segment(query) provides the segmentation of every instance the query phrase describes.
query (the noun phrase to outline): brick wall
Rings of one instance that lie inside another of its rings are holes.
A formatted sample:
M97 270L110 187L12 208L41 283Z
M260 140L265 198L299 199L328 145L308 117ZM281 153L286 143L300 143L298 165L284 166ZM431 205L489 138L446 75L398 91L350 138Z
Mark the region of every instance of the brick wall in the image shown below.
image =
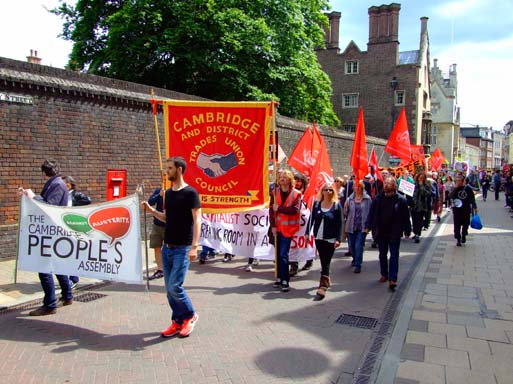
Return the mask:
M54 158L61 164L61 174L70 174L77 180L78 190L88 193L94 201L104 201L106 194L106 169L119 168L128 170L128 192L133 193L140 182L144 181L148 193L159 184L159 164L156 147L154 121L149 100L150 88L146 86L11 60L0 58L0 93L33 98L31 104L16 102L0 101L0 189L0 259L15 256L15 240L17 228L19 203L16 189L20 186L39 192L46 181L40 171L40 165L45 158ZM328 127L319 127L328 146L335 174L348 173L353 135L336 132ZM277 120L280 144L286 153L290 153L307 126L305 122L279 116ZM155 89L156 98L199 99L191 96L161 89ZM386 141L368 137L369 151L373 144L378 147L378 157ZM161 135L162 153L164 157L163 119L159 112L158 119Z

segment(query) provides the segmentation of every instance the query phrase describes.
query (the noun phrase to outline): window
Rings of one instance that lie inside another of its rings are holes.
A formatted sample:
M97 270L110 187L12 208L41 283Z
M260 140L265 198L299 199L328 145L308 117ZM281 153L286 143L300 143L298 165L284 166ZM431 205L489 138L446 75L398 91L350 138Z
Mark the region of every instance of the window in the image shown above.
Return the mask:
M432 145L436 145L437 143L437 127L435 126L431 126L431 139L430 144Z
M358 101L358 94L356 93L352 94L343 94L343 108L357 108L359 104Z
M355 133L356 131L356 125L343 125L343 127L342 127L345 132L351 133Z
M346 61L345 62L345 74L358 74L359 72L359 62L355 60L348 60Z
M396 105L400 106L405 105L405 91L403 90L396 90L395 93L395 105Z

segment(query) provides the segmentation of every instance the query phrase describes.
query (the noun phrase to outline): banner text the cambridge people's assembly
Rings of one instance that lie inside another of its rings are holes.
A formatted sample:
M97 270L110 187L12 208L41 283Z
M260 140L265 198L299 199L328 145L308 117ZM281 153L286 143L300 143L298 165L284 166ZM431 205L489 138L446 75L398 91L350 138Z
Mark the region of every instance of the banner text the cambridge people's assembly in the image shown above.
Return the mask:
M28 271L92 277L98 279L131 282L142 282L142 264L138 196L133 196L104 203L78 207L65 207L50 205L22 196L18 240L18 269Z

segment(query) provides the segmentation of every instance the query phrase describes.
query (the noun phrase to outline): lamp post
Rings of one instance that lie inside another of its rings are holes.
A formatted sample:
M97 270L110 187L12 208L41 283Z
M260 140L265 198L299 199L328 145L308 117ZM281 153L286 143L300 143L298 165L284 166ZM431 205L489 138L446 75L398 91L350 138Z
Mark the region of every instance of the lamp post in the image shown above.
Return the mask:
M390 85L392 89L392 98L391 117L391 121L392 119L391 126L391 131L392 131L394 126L395 120L395 92L397 88L398 84L398 81L396 77L394 76L390 82Z
M393 131L395 122L395 92L397 88L398 84L398 79L394 76L390 82L390 85L392 89L392 93L391 114L391 124L390 135L392 131ZM388 160L390 165L392 166L396 166L400 163L401 159L400 158L396 156L390 155Z

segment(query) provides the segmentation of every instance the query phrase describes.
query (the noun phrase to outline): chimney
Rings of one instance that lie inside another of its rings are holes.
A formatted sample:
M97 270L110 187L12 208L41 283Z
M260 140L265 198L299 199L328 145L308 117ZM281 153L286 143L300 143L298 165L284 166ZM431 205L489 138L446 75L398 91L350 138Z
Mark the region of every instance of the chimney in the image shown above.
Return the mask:
M27 60L29 63L36 64L40 64L42 59L38 57L38 53L36 49L35 51L31 49L30 52L30 56L27 56Z
M421 36L423 36L426 32L427 34L427 22L429 18L424 16L420 18L421 22Z
M368 9L369 19L369 44L394 42L398 42L398 30L399 14L401 7L401 5L397 3L392 3L388 5L373 6Z
M438 60L436 57L433 61L433 67L435 68L439 67L436 65L438 64Z
M334 11L326 15L329 20L329 29L325 31L326 48L339 48L339 30L341 14L342 13Z

